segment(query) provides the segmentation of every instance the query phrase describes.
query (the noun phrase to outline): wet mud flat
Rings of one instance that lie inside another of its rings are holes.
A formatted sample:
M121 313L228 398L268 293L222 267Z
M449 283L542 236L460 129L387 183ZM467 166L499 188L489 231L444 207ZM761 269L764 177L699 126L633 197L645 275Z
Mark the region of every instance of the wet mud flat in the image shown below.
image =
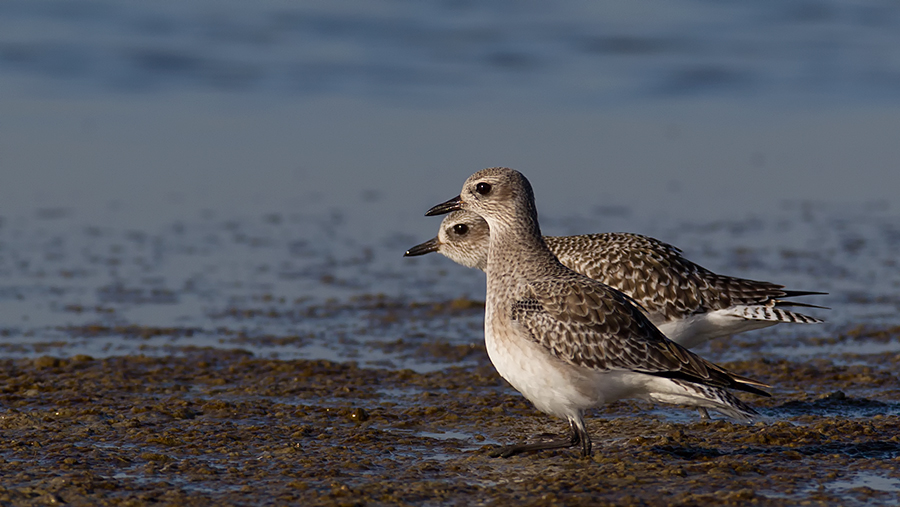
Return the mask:
M262 359L243 351L185 347L175 355L156 357L134 355L100 358L85 355L0 360L0 505L749 505L893 505L900 497L900 382L897 377L900 354L846 355L817 360L761 359L724 363L730 368L774 385L772 398L747 398L764 416L758 423L742 424L720 419L701 421L694 411L623 401L595 411L586 419L595 444L592 459L580 458L576 449L528 454L503 460L489 455L498 445L566 430L564 422L539 413L499 378L484 354L477 354L474 366L453 366L431 372L363 367L354 362Z

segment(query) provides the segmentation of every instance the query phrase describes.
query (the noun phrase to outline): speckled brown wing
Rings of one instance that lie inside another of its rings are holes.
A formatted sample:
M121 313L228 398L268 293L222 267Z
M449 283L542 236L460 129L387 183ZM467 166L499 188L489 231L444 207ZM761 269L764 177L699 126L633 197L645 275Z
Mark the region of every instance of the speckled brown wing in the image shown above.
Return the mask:
M528 284L523 297L514 302L511 309L511 317L525 328L534 340L546 348L555 356L570 364L602 371L627 370L680 379L712 386L733 388L767 396L769 394L753 387L766 385L731 373L703 359L668 339L620 292L594 280L573 277L549 279Z
M564 265L591 278L599 280L624 292L640 303L649 313L662 315L668 320L725 308L740 304L775 306L779 304L802 306L808 305L780 302L778 298L804 295L813 293L783 290L783 285L718 275L684 258L680 249L650 237L627 233L605 233L577 236L545 238L548 246Z

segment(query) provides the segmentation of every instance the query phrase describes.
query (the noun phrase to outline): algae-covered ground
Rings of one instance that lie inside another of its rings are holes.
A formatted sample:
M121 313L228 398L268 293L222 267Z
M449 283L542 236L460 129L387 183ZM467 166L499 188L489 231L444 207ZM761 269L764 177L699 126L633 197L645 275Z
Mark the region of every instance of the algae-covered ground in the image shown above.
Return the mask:
M900 496L900 381L894 373L900 366L900 354L845 354L815 361L757 360L724 363L727 367L775 386L772 398L744 397L764 415L760 421L745 425L718 418L702 421L694 411L630 402L615 403L589 414L587 422L595 444L592 458L582 459L575 449L527 454L507 459L489 457L498 445L566 430L564 422L539 413L497 375L481 349L470 353L472 366L437 369L431 372L361 367L353 362L261 359L241 350L184 347L171 355L156 357L133 355L99 358L84 355L0 360L0 471L0 505L781 505L892 505ZM840 340L897 339L896 328L871 335L836 337ZM444 354L447 350L419 348L420 355Z
M210 0L0 1L0 351L0 506L383 505L786 505L900 505L900 212L900 128L900 1L697 2L333 1L303 2ZM441 220L421 216L428 208L458 193L467 175L488 165L510 165L526 173L534 187L543 234L561 235L624 231L649 235L683 249L687 258L721 274L780 283L792 290L829 293L801 298L826 325L771 327L706 344L696 351L705 358L773 386L771 399L740 395L763 415L752 424L700 419L695 410L625 401L598 408L586 417L595 448L589 460L572 449L492 459L497 446L565 431L566 423L540 413L498 377L483 348L484 275L434 255L404 259L403 251L436 235Z
M565 422L540 413L498 376L483 347L483 275L435 256L403 259L403 249L428 238L397 234L376 242L341 228L339 220L276 215L230 220L203 217L148 230L84 226L76 216L0 223L0 506L63 505L706 505L897 505L900 501L900 340L895 253L900 251L896 222L864 220L842 227L843 211L832 221L812 210L812 219L787 219L810 239L779 223L755 222L752 236L741 226L674 228L665 236L720 272L784 283L793 289L830 292L803 299L832 309L803 309L829 323L815 326L781 325L710 342L695 350L704 358L771 385L771 399L739 394L762 414L759 420L745 425L719 417L702 421L695 410L626 400L596 409L585 418L595 446L591 459L583 459L575 449L527 454L506 459L490 457L500 445L558 435L568 429ZM864 250L848 238L848 229L867 238ZM610 224L591 223L584 230L606 230ZM794 239L803 244L793 250L781 247Z

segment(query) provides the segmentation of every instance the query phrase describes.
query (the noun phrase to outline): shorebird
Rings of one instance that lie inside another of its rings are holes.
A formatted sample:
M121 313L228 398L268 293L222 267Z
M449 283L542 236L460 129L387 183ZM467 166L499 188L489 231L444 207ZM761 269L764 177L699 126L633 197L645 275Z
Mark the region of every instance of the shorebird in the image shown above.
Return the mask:
M477 172L466 180L460 195L429 209L427 217L465 209L483 217L491 228L486 269L487 278L485 339L488 356L501 376L543 412L567 419L573 434L570 439L506 446L497 454L506 457L526 451L580 446L582 455L590 456L592 445L583 421L584 410L627 397L713 409L733 418L747 420L758 414L724 388L731 388L767 397L763 383L735 374L705 360L664 336L626 294L567 268L551 253L540 232L532 187L520 172L506 168L491 168Z
M679 248L650 237L628 233L604 233L562 237L544 236L546 245L562 264L577 272L616 288L636 301L645 311L651 322L670 339L690 349L708 340L783 323L822 323L820 319L791 311L786 307L824 308L819 306L787 300L792 297L825 294L820 292L785 290L783 285L716 274L684 258ZM448 214L442 221L437 237L406 250L405 257L437 252L462 265L485 271L487 264L490 230L486 221L474 212L460 210Z

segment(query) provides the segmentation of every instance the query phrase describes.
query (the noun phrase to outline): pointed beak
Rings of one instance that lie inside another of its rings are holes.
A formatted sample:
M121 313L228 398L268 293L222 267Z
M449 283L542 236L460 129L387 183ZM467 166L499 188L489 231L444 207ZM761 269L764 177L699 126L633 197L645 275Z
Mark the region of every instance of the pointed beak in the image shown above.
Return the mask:
M404 254L405 257L416 256L422 255L438 251L439 247L438 238L434 238L425 242L410 248Z
M446 214L454 211L458 211L462 209L461 206L462 203L460 195L453 198L443 203L437 205L428 210L425 214L425 216L432 216Z

